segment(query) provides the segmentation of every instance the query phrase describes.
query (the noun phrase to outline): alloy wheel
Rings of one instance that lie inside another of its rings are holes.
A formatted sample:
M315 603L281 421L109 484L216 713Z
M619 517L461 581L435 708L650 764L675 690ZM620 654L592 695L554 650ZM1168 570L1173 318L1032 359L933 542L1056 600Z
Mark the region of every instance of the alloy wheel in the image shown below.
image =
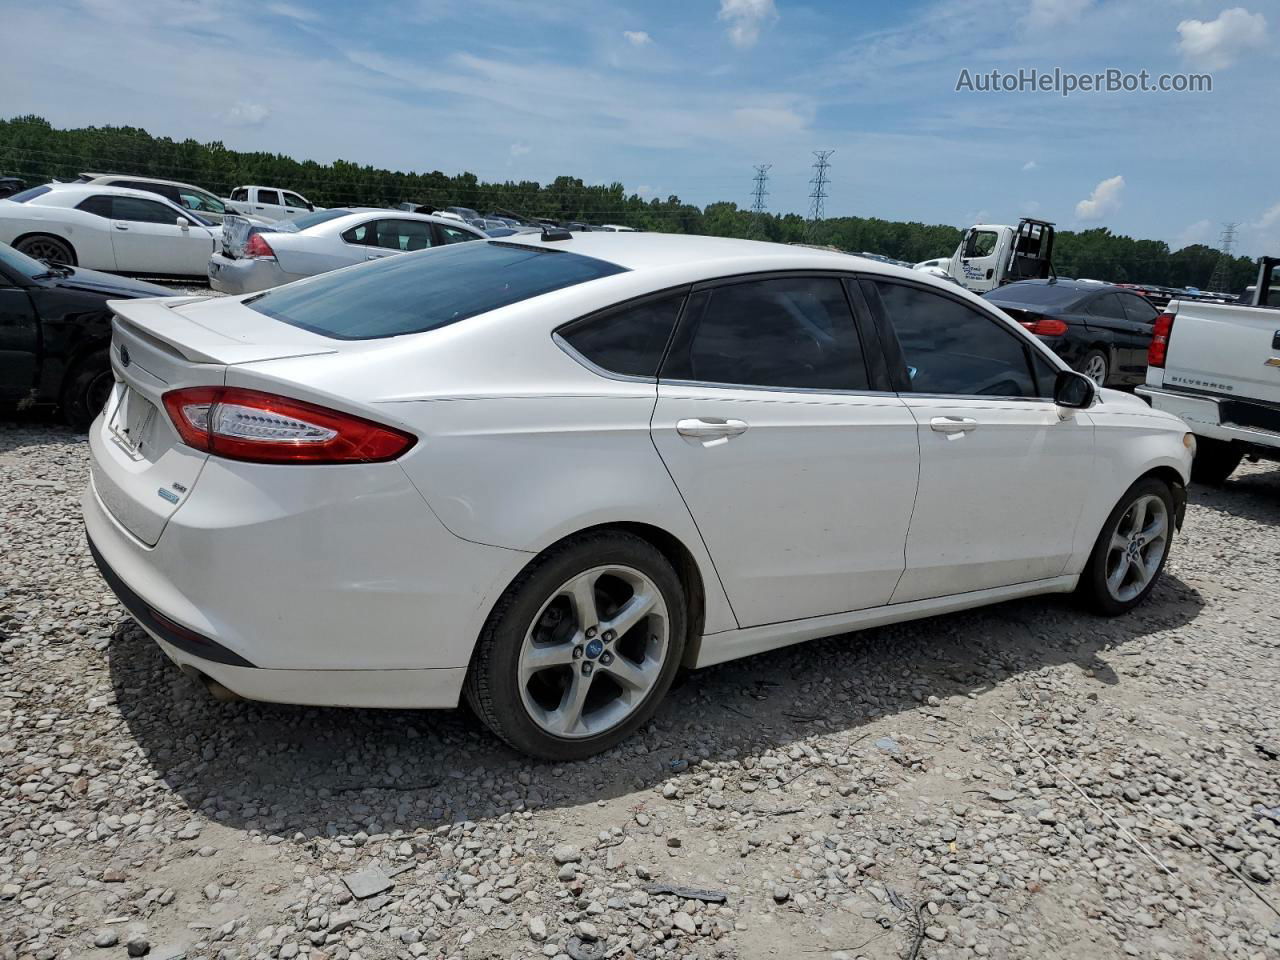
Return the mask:
M545 732L567 740L601 735L624 721L644 702L661 677L669 646L669 616L663 596L653 580L637 569L621 565L605 565L586 570L559 586L542 606L525 635L518 662L518 679L522 702L530 718Z
M56 241L37 237L27 241L23 245L23 252L34 259L54 263L63 263L70 262L66 248Z
M1096 383L1097 387L1104 387L1107 374L1107 366L1106 359L1100 354L1095 353L1088 358L1084 366L1083 373Z
M1105 582L1108 592L1115 601L1126 602L1142 593L1152 581L1159 569L1169 544L1169 517L1165 501L1160 497L1150 493L1136 499L1121 518L1112 534L1107 553Z

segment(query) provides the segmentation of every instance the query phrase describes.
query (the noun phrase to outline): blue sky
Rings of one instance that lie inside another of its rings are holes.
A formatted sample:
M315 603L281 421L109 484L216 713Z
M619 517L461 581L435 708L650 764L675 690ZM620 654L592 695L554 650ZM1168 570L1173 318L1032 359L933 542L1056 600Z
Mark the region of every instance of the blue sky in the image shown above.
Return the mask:
M153 132L326 161L338 158L397 169L471 171L485 179L551 179L562 173L701 204L720 199L749 204L753 163L771 163L770 208L806 212L813 149L834 149L827 212L964 225L1034 214L1073 229L1094 226L1180 244L1216 240L1224 220L1239 221L1240 252L1280 254L1280 2L1187 0L1007 0L875 3L779 0L651 0L624 5L588 0L50 0L6 13L0 114L39 113L59 125L133 124ZM1103 70L1212 73L1212 93L956 93L959 73L1057 68L1082 74Z

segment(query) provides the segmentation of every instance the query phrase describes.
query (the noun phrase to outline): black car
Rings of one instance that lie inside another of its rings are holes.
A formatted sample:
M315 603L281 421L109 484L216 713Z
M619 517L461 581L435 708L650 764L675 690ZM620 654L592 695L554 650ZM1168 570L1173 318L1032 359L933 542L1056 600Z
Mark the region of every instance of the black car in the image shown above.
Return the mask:
M5 198L22 191L25 187L25 181L16 177L0 176L0 198Z
M1146 298L1121 287L1095 282L1050 279L1022 281L996 288L982 295L1037 336L1074 369L1085 374L1101 386L1124 386L1140 384L1145 380L1148 349L1158 311Z
M6 406L59 405L67 421L76 427L86 427L105 403L113 382L108 356L112 315L106 301L172 295L168 289L152 284L100 272L35 260L0 242L0 404Z

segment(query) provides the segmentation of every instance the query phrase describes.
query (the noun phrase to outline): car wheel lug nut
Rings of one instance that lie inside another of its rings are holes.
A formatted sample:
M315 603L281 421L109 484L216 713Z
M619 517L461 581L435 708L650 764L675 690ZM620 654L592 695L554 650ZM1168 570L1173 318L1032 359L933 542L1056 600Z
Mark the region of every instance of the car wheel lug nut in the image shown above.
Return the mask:
M580 645L574 647L572 654L574 659L581 659L584 653L584 648Z
M589 661L587 661L582 664L582 673L584 676L588 676L592 674L593 670L593 664Z
M606 666L612 663L613 659L613 655L607 652L601 656L600 660L601 664Z
M613 642L616 638L616 632L612 630L606 630L603 635L603 640L606 642Z
M593 626L586 629L585 634L587 638L594 638L597 634L597 628Z

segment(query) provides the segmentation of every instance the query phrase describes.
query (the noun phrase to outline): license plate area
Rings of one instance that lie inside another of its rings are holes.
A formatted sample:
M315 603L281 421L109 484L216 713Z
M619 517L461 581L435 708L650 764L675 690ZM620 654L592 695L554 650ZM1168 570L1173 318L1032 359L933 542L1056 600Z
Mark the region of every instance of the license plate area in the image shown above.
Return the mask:
M118 389L119 396L108 420L108 430L116 444L133 460L146 460L148 449L154 442L155 421L157 414L156 408L150 401L124 382Z

